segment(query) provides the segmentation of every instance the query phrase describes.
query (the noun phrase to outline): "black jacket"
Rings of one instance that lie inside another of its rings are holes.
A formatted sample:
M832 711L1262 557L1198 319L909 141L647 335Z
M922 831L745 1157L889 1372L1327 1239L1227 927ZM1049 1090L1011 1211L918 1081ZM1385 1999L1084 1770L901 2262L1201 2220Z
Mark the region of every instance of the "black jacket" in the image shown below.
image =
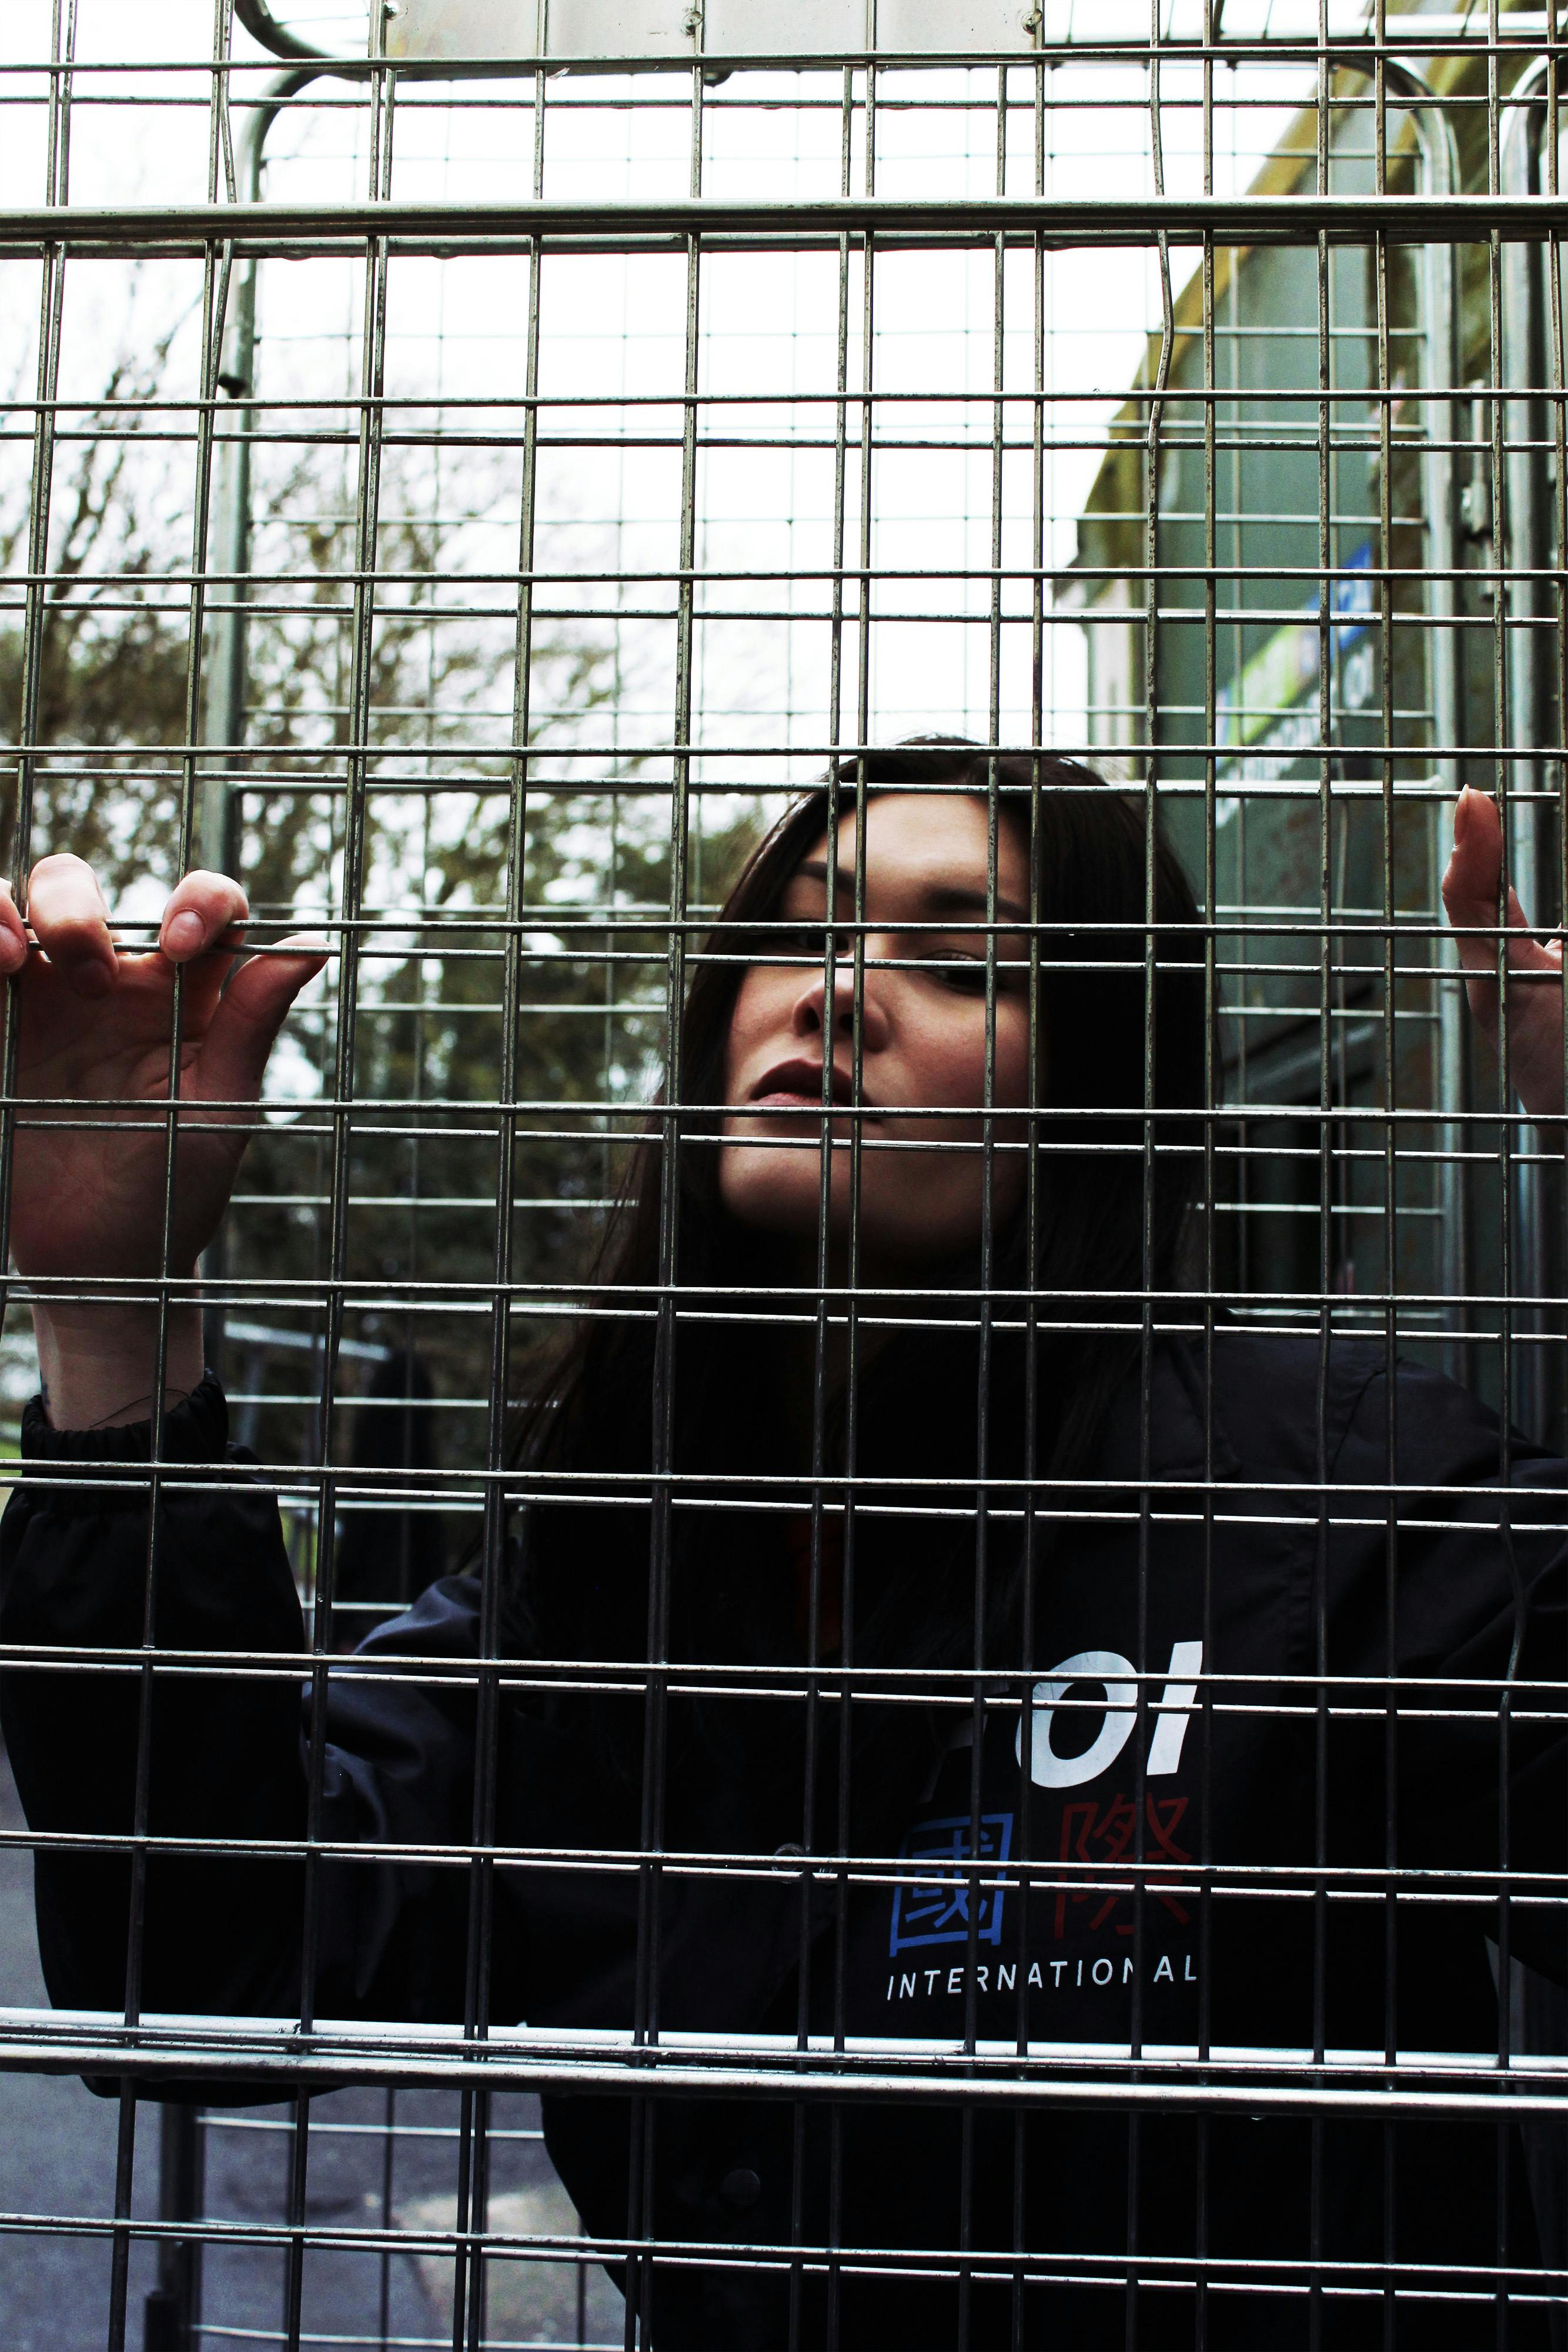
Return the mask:
M777 1697L669 1721L685 1795L667 1844L753 1858L749 1870L664 1871L658 1885L659 2030L794 2036L802 2015L822 2034L982 2040L1064 2044L1059 2079L1084 2082L1137 2032L1146 2048L1496 2053L1495 1941L1563 1979L1568 1773L1557 1689L1567 1675L1563 1465L1515 1439L1506 1480L1497 1422L1454 1384L1355 1345L1335 1348L1322 1394L1316 1345L1218 1334L1208 1411L1198 1350L1162 1344L1153 1362L1145 1513L1136 1379L1113 1409L1094 1472L1114 1485L1058 1532L1038 1583L1031 1717L1001 1676L978 1752L980 1856L1051 1864L1030 1885L978 1885L977 1916L941 1862L972 1854L969 1708L916 1710L894 1810L908 1871L836 1883L777 1854L801 1810ZM809 2261L793 2283L800 2340L855 2346L1124 2343L1128 2269L1139 2271L1137 2343L1383 2344L1386 2253L1401 2263L1399 2343L1490 2342L1498 2272L1540 2261L1516 2136L1492 2121L1232 2109L1198 2119L1176 2100L976 2106L659 2099L641 2202L630 2208L631 2106L606 2097L546 2099L549 2149L591 2231L724 2249L836 2245L836 2278ZM0 1712L28 1819L37 1830L125 1831L131 1822L139 1695L134 1674L20 1666L26 1644L138 1647L146 1591L145 1429L56 1433L34 1406L23 1432L32 1468L0 1527ZM602 1697L544 1685L504 1693L497 1715L497 1845L488 2003L496 2022L625 2027L636 2012L641 1795L606 1759ZM332 1671L321 1835L365 1847L470 1846L475 1835L475 1692L478 1585L450 1576ZM298 1840L307 1823L298 1681L236 1670L154 1675L150 1827L183 1840ZM147 1874L144 2000L150 2009L286 2016L298 1999L301 1868L229 1853L155 1856ZM462 1863L406 1859L324 1865L316 2015L427 2020L464 2016L470 1876ZM271 1495L244 1474L171 1484L162 1502L154 1639L185 1652L298 1653L302 1627ZM128 1868L122 1857L47 1853L36 1864L40 1945L52 1999L117 2010L123 2000ZM783 2345L791 2328L789 2263L711 2256L654 2264L650 2320L659 2349ZM165 1423L166 1460L222 1465L226 1412L211 1380ZM962 2321L954 2263L909 2279L860 2255L964 2244L977 2256ZM1033 2252L1016 2340L1010 2273L983 2258L1019 2244ZM1516 2278L1510 2342L1546 2341L1539 2308ZM736 1524L761 1583L776 1568L755 1515ZM1201 2315L1189 2284L1195 2250L1215 2266ZM1506 1859L1516 1890L1501 1920L1493 1874ZM746 1765L745 1713L768 1725ZM1302 2289L1313 2260L1323 2288L1314 2314Z

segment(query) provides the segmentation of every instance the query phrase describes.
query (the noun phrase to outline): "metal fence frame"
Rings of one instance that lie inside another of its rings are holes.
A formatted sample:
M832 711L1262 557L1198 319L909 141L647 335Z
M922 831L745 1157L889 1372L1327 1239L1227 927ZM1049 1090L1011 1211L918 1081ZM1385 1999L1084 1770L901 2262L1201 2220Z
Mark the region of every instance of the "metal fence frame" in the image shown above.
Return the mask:
M1160 419L1170 370L1173 248L1195 250L1210 274L1219 246L1309 247L1325 290L1330 249L1418 247L1425 257L1430 373L1424 385L1422 457L1434 541L1444 551L1427 567L1427 639L1432 648L1434 807L1462 751L1452 659L1456 416L1463 394L1454 357L1461 247L1481 249L1490 276L1492 318L1502 348L1489 402L1497 537L1495 758L1504 808L1521 808L1514 868L1526 899L1568 910L1553 826L1530 821L1560 808L1563 702L1541 679L1540 634L1527 623L1550 617L1557 632L1555 661L1563 668L1562 501L1568 493L1562 374L1561 244L1568 217L1552 152L1531 140L1542 117L1555 125L1566 42L1493 15L1485 36L1446 32L1447 53L1483 72L1486 135L1495 185L1460 189L1451 127L1452 92L1429 90L1408 62L1418 36L1378 4L1370 37L1269 44L1317 73L1321 178L1328 179L1328 121L1340 68L1370 74L1379 121L1395 98L1421 138L1427 185L1416 194L1134 195L1107 201L1009 195L924 201L846 193L810 203L714 199L700 193L701 122L708 79L757 58L697 57L688 68L695 130L692 194L685 200L411 205L392 196L384 123L400 66L325 58L281 32L260 0L233 0L234 16L290 62L254 113L237 154L228 119L226 49L214 56L210 188L206 204L94 211L68 201L67 166L72 68L58 47L50 68L50 166L47 203L0 215L0 256L41 257L43 327L34 403L36 496L26 583L16 865L24 872L41 765L37 717L40 648L49 585L48 501L56 425L63 277L68 257L129 254L195 257L204 273L201 397L193 404L197 517L189 580L190 668L182 769L183 846L218 866L235 860L234 794L244 768L250 427L267 403L256 393L254 351L256 272L265 257L322 254L362 258L368 326L361 396L352 724L345 748L345 911L336 924L342 978L329 1085L317 1111L331 1134L331 1228L321 1308L323 1420L356 1291L346 1271L349 1133L356 1107L351 1009L361 951L372 929L354 911L371 753L364 665L374 615L386 270L399 256L515 253L529 258L534 310L525 410L525 467L532 464L541 401L538 391L538 277L546 250L684 256L687 273L681 547L675 568L677 680L670 807L674 902L666 924L668 1055L699 931L688 910L682 867L691 782L691 652L699 573L694 541L698 289L704 255L728 248L820 248L839 255L844 291L834 424L840 471L832 625L841 636L869 630L870 516L843 510L844 455L854 413L869 449L874 394L851 388L851 249L871 256L948 246L1040 256L1055 247L1145 245L1159 255L1166 312L1162 347L1145 392L1149 578L1156 586ZM1566 2112L1559 2056L1521 2053L1504 2030L1496 2058L1371 2060L1322 2050L1262 2070L1252 2056L1050 2053L983 2045L971 2004L960 2046L913 2038L899 2051L853 2049L805 2034L786 2045L658 2032L644 2020L625 2035L578 2034L494 2023L480 2006L461 2030L325 2023L306 2011L285 2033L275 2021L142 2018L133 1964L124 2020L11 2012L0 2023L0 2064L114 2078L123 2084L116 2215L101 2232L112 2241L111 2343L121 2345L132 2237L160 2247L156 2315L150 2309L147 2345L194 2341L200 2269L200 2129L191 2105L165 2105L161 2218L156 2227L131 2217L137 2084L275 2083L291 2093L356 2082L457 2088L463 2095L466 2192L483 2215L486 2101L498 2092L568 2085L585 2093L785 2096L800 2103L889 2099L1068 2112L1113 2094L1127 2113L1364 2114L1393 2122L1438 2112L1560 2125ZM1544 1364L1554 1305L1547 1293L1557 1213L1541 1165L1548 1149L1523 1122L1471 1101L1464 1072L1459 994L1452 974L1437 990L1445 1020L1445 1099L1406 1114L1377 1113L1392 1169L1399 1123L1440 1114L1451 1299L1471 1300L1460 1244L1459 1160L1478 1129L1499 1129L1505 1203L1500 1312L1503 1390L1535 1422L1549 1409L1546 1376L1532 1384L1513 1362L1515 1334L1534 1334L1531 1366ZM366 89L378 191L361 203L287 206L261 200L262 150L279 107L323 75L342 75ZM498 1561L514 1475L500 1453L510 1361L509 1153L520 1108L501 1086L490 1104L500 1135L493 1277L471 1299L490 1318L490 1454L463 1482L480 1496L487 1560ZM1219 0L1206 0L1199 38L1172 41L1156 9L1151 38L1075 46L1075 56L1140 57L1148 64L1155 157L1159 152L1160 71L1167 58L1206 73L1211 187L1213 74L1236 46L1221 37ZM520 810L528 784L532 489L525 489L512 797ZM509 913L484 926L504 968L503 1068L513 1067L529 924L518 892ZM290 2251L290 2342L298 2342L300 2249L334 2237L303 2221L303 2156L293 2206L267 2236ZM330 1527L344 1472L329 1455L318 1466L269 1465ZM871 748L864 657L858 665L860 709L835 720L815 751L852 759ZM1007 415L1030 411L1037 467L1050 394L996 386L994 460L999 473ZM894 68L874 47L820 61L842 69L847 112ZM11 1140L17 1115L14 1031L8 1033L0 1105L0 1230L5 1225ZM220 1345L223 1316L252 1311L266 1289L235 1281L215 1258L206 1269ZM503 1662L492 1648L479 1678L492 1706L502 1691L550 1679L539 1663ZM694 1857L689 1865L800 1877L803 1855ZM1212 840L1221 751L1210 671L1204 777L1199 789ZM308 1680L319 1700L331 1660L329 1571L319 1608ZM496 1855L478 1836L448 1860L471 1879L478 1916ZM821 1857L840 1880L898 1878L899 1858ZM1033 62L993 53L943 54L946 69L967 63L1047 73L1043 48ZM1160 761L1155 688L1149 688L1144 788L1152 800ZM999 519L990 557L993 647L1004 628ZM491 2243L466 2206L451 2245L462 2260ZM614 1859L650 1884L661 1868L657 1841ZM359 2229L338 2235L372 2252L404 2250L403 2234ZM834 1480L818 1465L810 1487L817 1541ZM152 1496L185 1475L157 1461L162 1407L155 1407ZM1031 566L1036 640L1046 626L1044 550ZM1328 446L1335 394L1325 373L1320 385L1319 455ZM1380 569L1378 625L1392 641L1395 583ZM1137 1297L1146 1349L1170 1302ZM1207 924L1209 986L1218 1002L1222 924ZM789 1310L826 1332L821 1294L802 1294ZM298 1661L238 1659L248 1673L297 1677ZM604 2257L636 2265L648 2248L630 2231ZM818 1661L795 1682L816 1704L831 1677ZM534 79L536 123L543 123L544 61L507 69ZM955 1675L945 1696L983 1704L975 1675ZM663 1322L674 1317L673 1269L650 1305ZM482 2304L476 2296L455 2323L477 2346ZM1506 89L1500 76L1527 42L1535 63ZM1147 677L1161 621L1155 596L1146 598ZM1390 1346L1399 1334L1398 1300L1390 1283L1382 1307ZM1556 460L1550 510L1540 495L1544 441ZM1391 386L1377 385L1385 482ZM1213 514L1214 394L1207 394L1208 509ZM319 1804L323 1756L319 1732L310 1755L313 1809ZM131 1842L139 1870L147 1856L145 1797ZM313 1871L330 1848L317 1833L314 1810L306 1856ZM1334 1305L1323 1284L1316 1310L1326 1347ZM1213 1338L1214 1283L1206 1285L1197 1323ZM1029 2257L987 2256L988 2267L1022 2275ZM1324 760L1320 793L1325 841L1333 788ZM70 1295L77 1285L33 1281L26 1295ZM1207 568L1211 632L1219 575L1212 552ZM1325 899L1317 921L1326 959L1333 908ZM151 1661L119 1661L150 1690ZM954 1864L972 1885L988 1866L975 1859ZM1322 741L1332 740L1325 657ZM1321 583L1333 583L1324 513ZM1325 1042L1321 1108L1333 1098ZM1027 1711L1028 1693L985 1695ZM177 1282L158 1286L163 1309L182 1294ZM31 1663L68 1666L68 1646ZM1149 1496L1116 1498L1148 1517ZM1390 808L1393 760L1385 756L1382 791ZM357 1493L376 1491L362 1475L346 1482ZM1037 695L1033 751L1045 732ZM1321 628L1332 628L1332 606L1322 595ZM571 2242L539 2248L570 2260Z

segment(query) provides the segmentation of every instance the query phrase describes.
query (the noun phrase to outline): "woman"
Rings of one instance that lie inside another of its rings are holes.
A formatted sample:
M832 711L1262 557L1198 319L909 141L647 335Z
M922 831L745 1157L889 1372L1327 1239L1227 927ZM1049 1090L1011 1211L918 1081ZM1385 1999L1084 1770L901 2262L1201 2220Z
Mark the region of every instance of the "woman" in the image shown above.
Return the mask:
M778 2037L783 2097L546 2100L550 2151L591 2231L643 2249L622 2271L654 2347L1382 2343L1396 2284L1396 2341L1469 2346L1511 2284L1511 2342L1547 2340L1525 2284L1540 2252L1508 2130L1281 2105L1236 2056L1215 2113L1183 2108L1179 2052L1495 2050L1498 2015L1487 1937L1563 1974L1550 1878L1566 1861L1563 1742L1549 1700L1502 1716L1498 1694L1565 1673L1561 1467L1511 1439L1457 1386L1364 1347L1215 1334L1172 1294L1201 1158L1207 1045L1197 911L1181 870L1130 804L1082 769L935 742L878 755L790 812L737 886L691 985L674 1090L605 1248L601 1300L540 1390L518 1437L512 1541L373 1634L300 1726L287 1677L154 1675L146 1793L152 1832L226 1851L150 1859L139 1939L124 1853L45 1850L37 1861L40 1942L57 2002L119 2008L128 1979L146 2008ZM283 1013L324 952L308 938L228 971L244 897L223 877L185 877L152 956L119 957L88 869L54 857L0 916L0 967L19 974L21 1092L136 1106L166 1089L172 971L185 968L181 1097L199 1106L254 1100ZM5 1514L0 1640L136 1649L144 1638L153 1310L49 1303L36 1310L45 1386L23 1435L37 1469ZM297 1653L304 1638L270 1496L225 1464L225 1407L185 1306L171 1315L159 1450L191 1473L160 1498L152 1631L173 1650ZM165 1144L159 1126L18 1130L10 1232L24 1274L149 1277L160 1270ZM121 1834L134 1823L139 1704L134 1678L10 1671L4 1727L35 1829ZM787 2066L799 2032L879 2039L1075 2045L1019 2098L827 2101ZM1562 1111L1562 966L1517 921L1511 1066L1529 1109ZM165 1263L187 1276L219 1221L244 1145L229 1110L182 1135ZM1502 856L1495 809L1463 800L1448 902L1462 926L1491 922ZM1176 2046L1160 2096L1093 2097L1129 2043ZM1493 948L1463 938L1478 1018L1496 1022ZM306 1835L339 1849L316 1864L233 1847ZM465 1870L417 1851L477 1844L507 1858ZM1501 1860L1538 1899L1496 1902Z

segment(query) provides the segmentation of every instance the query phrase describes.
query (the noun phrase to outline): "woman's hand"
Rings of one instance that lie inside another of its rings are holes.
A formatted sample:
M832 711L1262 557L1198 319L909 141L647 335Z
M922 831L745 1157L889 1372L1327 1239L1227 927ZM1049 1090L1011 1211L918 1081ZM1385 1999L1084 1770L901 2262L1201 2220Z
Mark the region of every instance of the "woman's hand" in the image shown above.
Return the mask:
M1492 798L1469 788L1460 794L1455 812L1453 849L1441 884L1445 909L1458 932L1457 944L1472 1015L1495 1049L1499 1043L1498 955L1495 936L1504 849L1501 821ZM1526 1111L1540 1118L1562 1114L1564 1108L1564 1019L1563 946L1559 941L1541 943L1530 932L1526 915L1511 886L1507 899L1509 923L1507 1013L1510 1080ZM1464 936L1465 929L1491 929L1494 937Z
M16 1117L12 1171L10 1242L20 1272L75 1278L190 1276L221 1218L237 1173L269 1055L289 1004L326 960L323 941L300 935L233 970L248 905L237 884L218 873L191 872L170 897L154 951L117 951L103 896L89 866L68 854L45 857L30 877L26 929L7 886L0 881L0 977L16 976L12 1018L19 1018L16 1090L40 1107ZM157 1320L154 1304L57 1302L35 1307L47 1405L57 1427L144 1417L150 1403ZM175 970L183 969L176 1165L165 1265L166 1126ZM200 1317L193 1303L171 1312L167 1376L171 1388L186 1391L201 1376Z

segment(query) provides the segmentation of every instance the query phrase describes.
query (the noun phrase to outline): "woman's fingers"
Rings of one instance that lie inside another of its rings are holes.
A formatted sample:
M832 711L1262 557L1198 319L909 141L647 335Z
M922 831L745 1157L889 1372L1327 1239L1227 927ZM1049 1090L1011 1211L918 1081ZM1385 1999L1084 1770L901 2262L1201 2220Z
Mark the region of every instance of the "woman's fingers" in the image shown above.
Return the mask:
M202 1047L199 1089L202 1098L214 1102L256 1100L260 1095L267 1061L282 1023L299 991L322 970L329 952L328 940L316 934L297 934L285 939L266 954L250 956L238 967L214 1010Z
M68 984L83 998L101 998L114 990L118 975L116 954L108 924L108 910L93 872L80 858L63 853L47 856L35 866L28 882L27 917L37 942Z
M170 897L162 919L158 943L164 955L176 963L186 961L220 943L235 946L238 941L225 940L224 935L248 917L248 901L238 883L222 874L197 869L184 876Z
M243 937L243 928L249 912L246 894L235 880L222 874L196 868L183 877L169 898L160 925L158 946L167 962L184 969L184 1003L188 1034L200 1034L209 1024Z
M1453 847L1442 884L1442 894L1462 967L1474 977L1469 991L1472 1008L1479 1014L1495 1018L1499 890L1503 870L1503 831L1498 805L1489 795L1467 788L1460 795L1455 810ZM1512 887L1507 893L1508 962L1510 972L1561 978L1561 950L1537 942L1529 930L1528 919Z
M1488 796L1466 788L1459 795L1454 813L1453 845L1441 887L1445 908L1455 932L1459 961L1466 971L1496 972L1496 950L1492 940L1474 933L1495 929L1503 857L1502 826L1496 803Z
M21 969L26 962L29 945L26 928L19 910L16 907L9 882L0 877L0 977L9 976Z
M91 999L108 995L119 978L119 964L109 926L109 910L92 870L80 859L64 853L46 857L34 867L28 886L27 918L38 945L77 993ZM227 876L199 870L186 875L168 899L157 943L170 962L187 963L218 947L237 945L229 934L247 919L248 906L243 888ZM26 952L26 934L7 891L0 901L0 974L18 968ZM226 964L204 973L215 995Z

